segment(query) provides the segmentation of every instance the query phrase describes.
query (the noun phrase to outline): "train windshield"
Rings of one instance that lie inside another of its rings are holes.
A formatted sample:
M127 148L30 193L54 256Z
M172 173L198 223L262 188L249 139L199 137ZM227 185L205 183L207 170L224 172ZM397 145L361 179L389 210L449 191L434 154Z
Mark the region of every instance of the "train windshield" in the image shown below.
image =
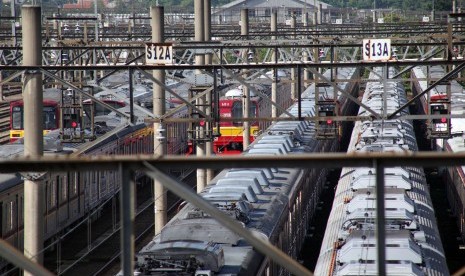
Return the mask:
M17 130L23 129L23 116L22 107L20 106L16 106L12 108L12 114L11 121L12 129Z
M58 128L56 112L56 107L50 106L44 106L43 109L43 129L46 130L51 130L56 129Z
M241 101L235 101L232 107L231 113L231 117L233 118L243 118L243 106ZM249 111L250 117L252 118L256 117L257 113L257 106L256 102L250 102ZM242 125L242 122L241 122L235 121L237 122L233 122L234 125Z
M46 130L50 130L57 129L58 125L56 113L56 107L52 106L44 106L43 109L43 129ZM16 106L12 108L11 123L11 127L14 130L20 130L24 129L23 110L23 106Z

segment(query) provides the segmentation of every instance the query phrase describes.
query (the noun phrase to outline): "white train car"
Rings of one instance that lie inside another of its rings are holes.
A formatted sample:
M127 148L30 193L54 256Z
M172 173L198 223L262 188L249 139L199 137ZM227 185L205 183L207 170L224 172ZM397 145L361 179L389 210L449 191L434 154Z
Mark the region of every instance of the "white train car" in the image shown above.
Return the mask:
M200 195L249 229L279 248L293 258L297 258L306 235L309 221L313 218L328 170L289 168L251 168L249 169L225 169L214 178ZM169 221L158 235L137 254L136 268L138 275L290 275L284 269L259 253L242 238L229 230L201 210L188 203ZM253 143L243 154L250 156L259 155L278 155L336 151L338 143L337 139L316 141L314 123L307 121L282 121L273 124L260 136ZM311 86L302 95L302 116L315 116L315 87ZM358 79L358 69L346 68L339 71L339 79ZM350 94L355 87L354 83L340 81L338 85ZM298 105L294 104L288 111L296 117L298 114ZM325 87L325 93L333 94L331 87Z
M386 270L388 275L449 275L444 252L437 227L434 211L425 177L422 168L403 167L385 168ZM343 168L337 187L315 271L315 275L377 275L377 258L375 230L376 213L375 204L375 170L371 168ZM393 152L416 151L417 147L413 127L410 121L390 120L356 121L349 146L348 152ZM385 106L388 115L407 102L404 89L400 82L379 80L379 82L368 82L362 102L377 112L382 113ZM371 80L384 75L381 68L374 68L378 75L370 74ZM359 111L360 117L369 114L362 106ZM388 93L385 98L387 102L382 101L384 92ZM391 68L389 75L396 73Z
M457 217L457 224L463 240L465 240L465 166L446 167L447 185L447 196L453 215ZM451 137L447 139L437 139L436 142L437 149L455 153L461 152L465 152L465 118L450 118ZM463 87L455 80L451 82L451 115L465 115L465 95ZM444 76L444 69L439 66L434 66L429 68L429 73L432 78L439 78ZM426 71L424 67L414 68L414 76L419 79L426 78ZM416 88L418 93L424 91L427 87L426 81L419 80L414 82ZM430 92L434 95L442 95L446 94L446 87L441 85L435 88Z
M44 240L53 239L58 234L62 233L96 209L118 193L120 186L121 179L116 171L108 171L78 172L51 172L44 174L43 178L45 198L44 215ZM153 153L153 142L154 136L153 125L140 124L123 127L117 119L115 123L119 128L107 127L102 127L99 132L100 137L93 141L85 141L81 143L71 143L61 144L58 139L58 130L51 132L44 137L44 155L63 155L72 154L92 156L97 155L128 155L149 154ZM24 203L23 188L23 177L19 174L0 174L0 208L1 212L0 233L2 239L22 250L23 246L23 207ZM165 134L168 143L176 146L183 154L187 149L187 125L179 124L172 128L168 126ZM20 141L0 146L0 158L12 158L23 154L24 145ZM99 118L106 123L115 118L111 115L106 115ZM8 269L6 261L0 260L0 271ZM136 116L140 117L145 115L136 112ZM176 153L170 150L171 155ZM113 130L113 134L108 133Z

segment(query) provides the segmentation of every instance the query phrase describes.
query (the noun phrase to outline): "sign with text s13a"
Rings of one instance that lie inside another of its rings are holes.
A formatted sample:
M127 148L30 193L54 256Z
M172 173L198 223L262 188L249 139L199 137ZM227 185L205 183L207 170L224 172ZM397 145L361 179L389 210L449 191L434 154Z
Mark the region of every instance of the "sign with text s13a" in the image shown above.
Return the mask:
M173 62L173 48L171 43L147 43L146 46L146 64L172 64Z
M363 44L362 48L363 58L364 61L386 61L390 59L391 57L391 40L389 39L363 39Z

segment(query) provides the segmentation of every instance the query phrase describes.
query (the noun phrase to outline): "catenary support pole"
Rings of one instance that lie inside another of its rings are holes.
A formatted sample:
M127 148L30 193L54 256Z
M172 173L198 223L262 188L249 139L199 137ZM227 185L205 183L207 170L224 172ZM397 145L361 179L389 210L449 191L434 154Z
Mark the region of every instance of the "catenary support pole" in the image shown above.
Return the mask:
M132 276L134 273L134 260L135 256L134 237L135 202L135 187L134 174L132 170L120 164L119 169L121 180L120 200L121 228L120 245L121 243L121 264L123 275L128 276Z
M204 0L204 7L203 11L204 19L204 40L208 42L211 41L211 0ZM212 92L207 92L205 97L207 102L205 107L205 112L207 116L212 116L212 104L213 106L212 97ZM210 139L205 142L205 152L206 156L211 156L213 153L213 143L211 139ZM206 169L206 183L210 182L214 176L214 169ZM205 64L212 64L212 60L213 56L211 52L207 51L205 54ZM210 138L213 131L213 126L212 122L208 122L206 125Z
M310 80L310 71L306 68L304 68L304 87L306 88L311 85L310 84L309 82ZM309 55L310 57L309 49L303 49L302 58L302 59L304 63L308 63L310 60ZM309 32L308 31L309 22L309 16L308 12L305 12L303 16L304 16L303 26L305 27L305 31ZM302 38L305 40L309 37L305 36Z
M195 23L194 21L195 41L201 43L205 41L204 16L203 14L204 10L204 0L194 0L194 13ZM196 145L196 156L205 156L206 152L206 146L204 142L205 134L205 126L197 126L197 132L199 135ZM196 169L197 183L197 192L202 191L206 185L206 169ZM205 65L205 55L202 53L196 53L195 60L195 65ZM206 97L204 96L197 100L196 104L201 110L205 112ZM197 70L194 74L198 75L202 74L201 70Z
M276 103L277 101L277 89L278 73L278 69L274 67L273 72L273 76L271 94L271 100ZM271 40L275 43L276 43L277 35L276 37L277 29L277 10L273 8L273 11L271 15L271 31L272 35ZM277 51L277 47L276 46L274 52L273 50L272 58L272 62L276 62L277 60L278 55ZM273 104L271 112L271 117L274 118L278 116L277 113L277 109Z
M386 266L385 264L386 258L385 245L386 247L385 234L385 204L384 200L385 195L384 178L384 168L379 161L374 161L374 167L376 171L376 236L377 244L377 261L378 275L382 276L386 275Z
M30 174L26 178L24 182L24 252L25 256L40 264L43 262L44 224L44 191L41 179ZM24 116L24 155L31 157L38 157L43 155L43 118L41 114L43 113L43 99L42 76L39 70L28 70L24 73L23 84ZM23 30L22 34L23 52L23 65L28 66L42 65L41 11L40 6L24 5L22 9ZM32 275L27 271L23 275Z
M291 70L291 99L294 100L297 98L297 94L296 96L297 90L297 86L296 79L297 81L296 72L296 68L292 67ZM293 32L293 39L297 39L296 34L296 15L294 12L291 17L291 29ZM292 49L295 51L297 51L297 49Z
M243 95L242 99L243 109L243 118L250 118L250 91L248 87L242 84ZM248 9L241 9L241 35L243 39L247 40L249 33L249 26ZM243 121L243 149L245 150L250 144L250 121ZM245 62L249 63L248 56L248 49L244 49L243 57ZM243 78L246 79L247 77L247 69L243 69Z
M167 195L164 187L158 180L154 180L154 204L155 226L155 235L159 233L167 221ZM165 88L161 85L165 83L165 70L153 70L153 77L161 83L153 83L153 112L155 116L163 116L165 112ZM152 43L164 43L164 7L160 6L151 7L151 9ZM165 150L166 146L165 144L166 138L165 136L166 132L162 122L155 122L153 126L154 128L154 154L157 155L162 156L166 154Z

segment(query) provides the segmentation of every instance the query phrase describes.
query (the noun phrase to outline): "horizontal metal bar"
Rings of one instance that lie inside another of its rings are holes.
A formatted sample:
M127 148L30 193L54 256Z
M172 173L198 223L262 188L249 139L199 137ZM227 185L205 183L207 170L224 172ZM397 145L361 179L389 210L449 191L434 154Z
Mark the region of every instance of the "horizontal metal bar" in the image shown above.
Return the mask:
M408 166L412 167L465 166L465 153L429 152L417 152L415 153L364 153L360 154L330 153L305 154L278 156L262 156L258 155L250 156L213 156L209 157L183 156L165 156L161 157L152 155L127 156L123 155L83 157L61 156L47 156L34 158L20 157L13 159L0 159L0 173L63 171L85 171L108 170L117 170L121 162L126 168L139 169L144 167L143 162L148 162L153 166L162 170L167 170L173 168L185 169L200 168L210 168L214 169L233 168L267 167L312 168L366 167L371 167L375 160L384 167Z
M40 68L46 70L57 70L57 69L66 71L71 70L80 70L84 71L91 70L126 70L130 69L151 70L192 70L197 69L202 70L233 69L262 69L285 68L295 68L304 66L310 68L319 68L366 67L389 66L407 66L411 65L418 66L430 65L428 66L441 65L459 65L463 63L464 59L459 57L458 59L448 60L443 59L439 60L419 61L393 60L386 62L364 62L356 61L350 62L324 63L326 62L318 63L297 61L291 62L281 62L234 64L221 64L201 65L183 64L161 65L70 65L62 66L56 65L28 66L16 65L0 66L1 70L9 70L13 71L22 70L32 70Z

